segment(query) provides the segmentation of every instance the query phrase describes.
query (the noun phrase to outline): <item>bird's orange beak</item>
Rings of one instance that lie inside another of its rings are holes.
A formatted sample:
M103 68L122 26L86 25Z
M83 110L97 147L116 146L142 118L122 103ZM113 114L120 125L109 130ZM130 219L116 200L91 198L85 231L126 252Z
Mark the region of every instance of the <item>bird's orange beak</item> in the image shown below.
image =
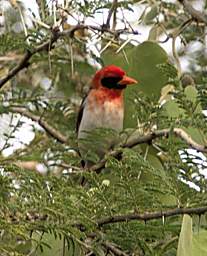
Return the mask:
M138 83L137 80L134 79L125 75L122 79L122 80L117 83L120 85L127 85L134 84Z

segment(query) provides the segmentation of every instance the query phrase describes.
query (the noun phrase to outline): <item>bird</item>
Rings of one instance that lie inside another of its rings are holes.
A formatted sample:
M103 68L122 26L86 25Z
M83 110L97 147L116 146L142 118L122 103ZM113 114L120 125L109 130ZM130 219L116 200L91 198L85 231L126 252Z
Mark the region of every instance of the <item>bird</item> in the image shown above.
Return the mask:
M98 155L99 159L102 159L108 150L112 148L116 142L115 136L113 134L105 133L101 137L101 130L91 145L87 140L90 136L91 132L97 129L109 129L118 133L119 133L123 130L124 114L124 91L128 85L136 84L137 80L126 75L126 72L120 67L113 65L109 65L102 68L96 72L92 79L89 91L82 101L77 118L76 129L78 140L78 145L80 154L83 160L82 163L87 168L94 164L94 161L87 159L91 152ZM99 141L99 137L103 138Z

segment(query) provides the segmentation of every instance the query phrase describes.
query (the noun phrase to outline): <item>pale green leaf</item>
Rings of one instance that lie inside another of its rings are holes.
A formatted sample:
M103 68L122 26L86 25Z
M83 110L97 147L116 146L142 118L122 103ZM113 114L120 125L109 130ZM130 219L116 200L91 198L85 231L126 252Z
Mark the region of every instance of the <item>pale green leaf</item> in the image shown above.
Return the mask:
M190 216L185 214L183 217L182 225L180 234L178 243L177 256L193 256L192 253L192 219Z

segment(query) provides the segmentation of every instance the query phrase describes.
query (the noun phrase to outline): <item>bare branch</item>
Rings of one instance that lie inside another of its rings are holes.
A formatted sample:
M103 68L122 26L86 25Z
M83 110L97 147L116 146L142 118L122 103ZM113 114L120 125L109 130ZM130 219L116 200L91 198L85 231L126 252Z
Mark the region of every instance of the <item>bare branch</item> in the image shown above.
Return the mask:
M66 36L73 37L75 32L75 31L83 29L87 29L93 31L97 31L103 33L108 33L112 35L118 36L123 33L128 34L133 34L137 35L139 33L136 31L134 31L126 29L119 29L115 30L115 31L110 29L105 26L97 26L89 25L79 24L75 26L68 30L64 30L63 32L59 32L58 35L64 37L62 36Z
M62 134L57 130L46 122L43 118L30 112L24 108L16 107L12 107L14 108L10 108L9 111L14 113L18 113L26 117L27 117L36 122L52 137L61 143L67 143L68 141L67 137Z
M206 26L207 24L207 19L204 14L204 13L201 12L193 8L191 4L190 4L188 0L178 0L183 6L186 11L190 14L193 19L199 22L201 22L205 24Z
M199 215L204 214L207 212L207 205L206 207L188 208L177 208L164 211L154 212L140 214L136 213L133 214L119 215L107 217L101 219L96 222L99 227L101 227L107 224L130 221L134 220L145 221L145 222L151 220L160 219L164 217L168 217L186 214L192 215L190 214L195 214Z

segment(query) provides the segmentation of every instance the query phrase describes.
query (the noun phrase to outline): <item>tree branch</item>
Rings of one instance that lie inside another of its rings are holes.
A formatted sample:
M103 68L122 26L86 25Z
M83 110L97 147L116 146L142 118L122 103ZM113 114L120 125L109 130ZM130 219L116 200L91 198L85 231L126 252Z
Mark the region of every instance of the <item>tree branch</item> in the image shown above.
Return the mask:
M29 63L28 62L32 55L33 54L29 51L27 51L17 66L15 66L12 70L11 69L5 77L0 80L0 88L2 88L4 84L10 80L12 78L21 70L29 66Z
M104 167L107 160L107 157L118 157L121 153L122 155L123 148L132 148L140 144L146 143L150 143L157 138L166 137L166 138L173 134L181 139L191 148L203 153L207 153L207 146L199 144L192 139L190 135L180 128L175 128L173 129L165 129L154 131L150 133L140 136L133 137L129 137L126 143L122 145L122 147L118 149L113 150L106 154L105 158L96 164L90 167L89 171L94 171L99 172L101 168L103 168Z
M206 26L207 24L207 19L204 14L204 13L201 12L193 8L191 4L190 5L189 1L185 0L178 0L183 6L186 11L191 15L193 19L199 22L201 22L205 24Z
M53 44L59 37L56 31L54 30L52 35L50 39L45 42L44 42L32 50L27 50L23 57L17 65L11 70L9 72L5 77L0 80L0 87L1 89L6 82L7 82L17 74L23 69L28 67L30 65L29 61L33 55L39 52L47 50L50 50Z
M24 108L17 107L13 107L9 109L9 111L14 113L18 113L36 122L52 137L61 143L67 143L68 141L67 137L62 134L57 130L46 122L43 118L30 112Z
M100 219L96 222L99 227L101 227L107 224L109 224L121 222L134 221L132 220L146 221L144 222L151 220L160 219L164 217L168 217L180 215L189 214L189 215L194 214L201 215L206 213L207 211L207 205L206 207L190 208L177 208L164 211L154 212L139 214L138 213L134 214L119 215L107 217Z
M182 129L180 128L176 128L172 129L165 129L154 131L148 134L144 135L140 137L130 139L130 137L124 146L123 144L123 147L131 148L139 144L145 143L149 143L153 140L157 138L164 137L169 137L169 135L173 134L181 139L190 147L198 151L205 153L207 153L207 145L203 145L199 144L192 139L191 136Z
M167 128L167 129L158 130L141 136L133 136L129 137L126 143L124 144L119 148L111 151L107 154L106 155L104 159L90 167L89 171L98 171L105 166L106 160L107 162L107 157L116 157L123 153L123 148L132 148L140 144L146 143L150 143L154 140L158 138L166 137L166 138L173 134L181 139L190 147L198 151L203 153L207 153L207 146L199 144L192 139L190 135L180 128L176 128L172 129ZM51 136L58 141L62 143L67 143L68 141L67 137L65 136L53 127L46 122L43 118L30 112L24 108L16 107L11 107L13 108L9 108L9 111L14 113L18 113L22 115L27 117L36 122Z
M64 31L58 33L59 36L62 37L66 36L73 37L75 32L75 31L83 29L85 29L93 31L97 31L103 33L108 33L112 35L118 36L123 33L128 34L133 34L137 35L138 33L137 31L127 30L129 29L124 29L110 30L112 29L105 27L107 26L99 26L89 25L79 24L75 26L68 30L64 30Z

